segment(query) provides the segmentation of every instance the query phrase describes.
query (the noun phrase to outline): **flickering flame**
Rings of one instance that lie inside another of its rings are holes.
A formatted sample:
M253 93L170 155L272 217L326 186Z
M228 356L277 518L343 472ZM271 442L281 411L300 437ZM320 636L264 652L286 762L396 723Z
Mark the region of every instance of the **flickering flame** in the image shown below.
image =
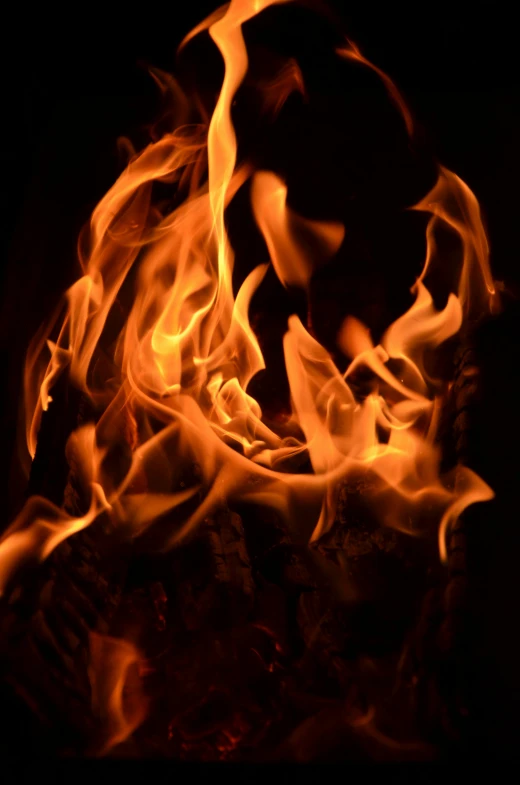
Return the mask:
M147 702L142 689L139 670L140 656L135 646L127 641L90 632L90 653L89 674L92 690L93 707L102 725L102 743L96 754L101 755L106 754L111 748L126 740L142 722L146 716Z
M270 172L258 172L253 178L252 202L255 218L267 244L271 261L278 277L284 285L295 285L307 289L319 256L330 258L336 253L344 237L344 227L339 223L313 221L303 218L287 207L287 188L277 176Z
M292 406L291 418L275 427L264 422L261 406L248 391L249 382L265 365L260 345L249 321L249 307L270 263L283 284L309 290L314 270L337 252L345 233L340 223L305 219L288 206L288 188L275 172L256 171L250 162L237 163L237 140L230 110L249 63L241 25L272 4L272 0L234 0L201 23L182 43L208 29L225 62L225 77L207 132L203 124L178 127L137 154L93 212L89 230L89 252L81 256L83 276L67 291L64 307L33 341L27 358L25 385L27 450L34 457L42 412L52 405L52 387L66 368L72 383L102 412L101 418L71 436L79 457L78 471L91 499L88 512L77 520L39 497L29 501L0 543L0 591L4 591L27 561L44 559L64 539L89 524L102 512L118 527L136 537L159 519L166 548L182 541L219 503L249 500L276 506L290 520L296 504L321 510L312 524L311 540L316 542L333 525L338 484L352 474L371 474L374 500L381 524L416 533L422 510L436 510L441 558L446 558L445 534L468 504L492 498L491 489L469 469L459 466L456 483L440 475L440 452L435 440L440 383L428 377L424 357L481 312L497 307L497 297L489 267L487 242L475 196L457 176L441 167L436 186L414 209L430 213L425 265L413 289L416 299L410 309L390 327L376 347L366 326L349 316L338 334L338 345L351 360L347 368L339 369L330 355L295 315L290 317L283 345ZM234 253L226 230L225 211L239 189L250 179L253 216L266 242L269 257L245 278L235 295L232 280ZM111 745L130 734L141 716L126 717L121 701L122 682L136 655L123 643L113 644L119 676L102 683L94 665L98 698L111 706ZM456 285L442 310L436 310L427 283L443 263L435 239L440 227L458 236L461 250ZM116 340L105 338L107 318L129 274L136 268L136 285L130 310ZM350 43L338 53L378 73L402 113L408 133L414 132L411 116L394 84ZM152 204L152 183L159 181L180 185L188 195L173 211L160 214ZM292 63L278 83L280 101L269 100L278 112L290 89L304 92L301 73ZM106 451L121 442L132 454L124 479L112 473ZM361 366L373 373L372 392L359 402L349 382ZM185 463L198 465L198 482L187 489L178 485L180 470ZM290 470L295 454L308 453L313 473L299 474ZM170 523L166 513L187 508ZM164 86L169 79L156 71L153 76ZM94 661L103 646L94 639Z

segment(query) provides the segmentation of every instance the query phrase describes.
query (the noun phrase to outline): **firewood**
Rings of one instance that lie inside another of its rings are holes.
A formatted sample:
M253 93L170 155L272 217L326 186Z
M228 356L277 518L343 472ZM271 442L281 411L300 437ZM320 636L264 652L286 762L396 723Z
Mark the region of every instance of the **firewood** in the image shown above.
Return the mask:
M336 514L332 528L319 540L318 549L329 558L337 562L345 557L350 563L361 557L380 552L385 553L401 553L399 538L396 530L378 525L365 502L366 498L370 495L372 488L369 478L343 481L338 491Z
M37 705L40 718L52 727L68 727L70 731L66 743L56 735L52 742L58 750L69 744L82 746L92 731L93 721L90 709L90 688L87 671L89 656L89 633L91 629L106 630L120 598L124 577L124 557L115 560L102 532L103 523L96 522L89 532L80 532L60 544L41 567L32 573L20 588L12 593L8 613L0 613L1 654L5 664L5 678L26 701ZM53 389L53 401L48 411L44 412L29 484L29 492L44 495L59 504L63 503L70 515L82 514L85 508L73 461L66 462L65 444L72 430L92 414L87 403L70 385L64 375Z
M236 623L245 618L251 610L255 590L242 522L240 516L223 505L204 521L190 544L180 549L176 563L179 584L180 610L185 628L192 630L200 629L211 619L216 625Z
M404 668L413 687L417 702L418 720L429 734L443 734L452 740L460 738L467 723L467 686L464 671L464 653L468 643L468 584L467 561L468 533L464 514L447 536L447 566L437 577L425 598L407 649L407 661ZM455 462L465 464L471 461L473 438L472 431L481 396L481 389L478 348L474 336L467 334L454 359L454 379L444 406L440 430L447 468L451 468Z
M245 534L246 542L251 555L253 573L259 575L270 583L274 583L289 593L296 594L303 590L312 590L317 588L316 579L311 558L306 544L297 543L292 533L277 511L269 507L248 508L243 509L243 514L246 521Z

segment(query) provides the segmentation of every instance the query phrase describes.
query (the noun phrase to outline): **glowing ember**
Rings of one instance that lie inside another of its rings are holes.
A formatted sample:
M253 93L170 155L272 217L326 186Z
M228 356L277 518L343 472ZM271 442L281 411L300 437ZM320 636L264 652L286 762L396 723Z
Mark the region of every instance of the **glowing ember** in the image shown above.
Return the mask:
M267 425L258 402L247 391L252 378L265 367L262 351L249 321L249 306L270 264L283 285L302 287L308 294L315 268L335 255L345 236L341 223L303 218L287 205L287 187L273 171L256 171L250 162L237 163L237 141L230 111L249 64L241 26L271 4L272 0L233 0L194 30L181 45L208 29L225 62L225 77L209 126L182 124L136 155L94 211L89 228L88 252L81 257L83 275L66 293L66 305L33 341L27 358L25 384L27 450L34 457L42 413L52 404L52 387L62 372L95 406L97 423L82 426L70 438L78 477L90 493L90 507L77 519L41 498L31 498L0 542L0 591L11 585L24 563L43 560L63 540L91 523L103 513L114 527L135 538L153 524L163 527L161 538L165 549L181 542L220 505L248 501L275 507L292 527L296 518L318 543L333 523L340 484L350 477L370 477L371 502L381 525L418 534L433 516L438 527L440 556L446 558L445 534L468 504L492 498L492 490L468 468L459 467L455 476L441 477L439 448L436 443L437 413L447 384L428 376L427 357L470 319L499 306L488 264L487 242L474 195L456 175L440 167L437 184L414 209L429 212L426 261L413 289L416 299L410 310L390 326L376 347L366 326L348 317L338 334L338 345L352 362L341 369L296 315L290 317L283 345L292 406L290 419ZM91 673L97 702L104 704L107 720L107 748L131 734L145 715L141 702L129 709L123 705L123 685L139 656L129 643L93 637ZM232 283L234 254L226 228L226 209L246 181L251 181L251 209L270 256L246 277L235 295ZM432 275L444 265L435 239L440 229L452 231L461 241L456 283L442 310L436 310L428 285ZM265 110L276 114L291 91L305 91L298 65L290 60L266 91ZM413 134L412 118L394 84L348 41L337 56L356 60L378 74L401 113L408 133ZM130 308L117 337L108 337L107 319L132 270L137 275ZM188 195L173 211L162 214L152 204L152 185L159 180ZM363 367L375 377L370 394L358 401L349 380ZM197 480L187 488L178 482L183 464L198 466ZM118 445L128 457L123 475L114 469L110 454ZM298 454L308 454L313 473L297 474L291 469ZM164 86L168 77L155 71L155 79Z

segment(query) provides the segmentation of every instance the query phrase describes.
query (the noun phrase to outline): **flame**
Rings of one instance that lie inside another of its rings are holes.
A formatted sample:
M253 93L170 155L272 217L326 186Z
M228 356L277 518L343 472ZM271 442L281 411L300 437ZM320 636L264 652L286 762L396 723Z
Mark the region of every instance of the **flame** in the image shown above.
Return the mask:
M71 435L68 445L69 451L74 450L78 464L78 474L89 486L91 499L88 511L82 517L74 517L43 497L32 496L0 540L0 596L2 596L13 578L22 566L44 561L59 544L73 534L87 527L103 512L110 508L104 489L97 480L102 452L95 448L95 430L92 424L83 427Z
M306 92L302 72L296 60L292 58L282 63L273 79L264 81L258 85L263 94L262 104L264 113L273 119L277 117L286 101L292 93L298 92L306 99Z
M141 657L136 647L128 641L90 632L90 649L89 676L91 685L93 708L98 715L103 727L103 742L96 754L105 755L114 747L128 739L146 717L147 704L140 681L139 668Z
M414 124L412 116L408 107L403 97L398 89L388 75L371 62L362 54L358 45L348 39L344 46L337 49L337 54L341 57L360 63L374 72L382 81L390 97L402 115L408 135L412 136L414 132Z
M105 410L94 431L106 444L121 438L118 424L123 416L139 418L130 470L117 485L104 470L100 490L106 501L79 523L63 527L70 532L109 506L115 525L127 525L139 532L162 513L185 502L196 491L172 492L172 471L164 471L164 486L157 492L148 488L151 465L176 453L201 465L202 504L165 540L177 543L222 498L280 498L276 505L286 510L294 493L325 501L312 538L316 539L331 524L330 489L351 472L369 471L382 481L381 490L392 490L414 506L428 494L443 500L447 511L460 506L457 493L444 485L438 473L439 459L430 425L436 405L424 364L426 354L458 331L478 306L493 309L497 297L489 269L487 242L475 196L457 176L440 167L437 185L414 209L430 212L425 265L414 287L416 302L388 329L379 346L373 346L368 330L349 316L338 336L339 346L354 359L343 374L295 315L289 321L283 347L292 400L292 418L276 432L263 422L260 404L246 391L252 377L265 367L261 349L249 322L249 305L265 274L267 263L252 271L234 296L232 282L234 258L224 219L226 208L242 185L252 177L251 208L268 247L269 259L282 283L308 289L316 263L335 254L345 233L340 223L304 219L287 205L288 189L274 172L254 171L249 163L237 164L237 144L230 107L247 70L247 53L241 25L272 3L235 0L208 17L190 36L208 30L225 62L224 81L206 135L202 126L184 126L166 134L134 158L95 210L90 223L90 252L82 257L83 275L66 293L66 309L56 340L49 340L59 314L31 346L26 370L28 450L33 456L41 413L52 403L51 388L66 366L73 383ZM462 242L457 286L439 312L425 283L434 268L441 265L434 236L441 223L454 232ZM100 353L108 314L137 261L137 286L132 307L116 341L109 348L111 362L103 369ZM189 196L171 213L159 216L151 204L151 185L158 180L177 182L189 180ZM412 131L410 116L398 89L350 43L339 55L360 61L380 75ZM356 401L348 380L363 365L376 376L375 389L363 402ZM296 453L308 452L315 473L303 476L283 470ZM32 501L3 543L34 515ZM137 494L133 487L138 471L143 489ZM398 375L390 368L392 359L402 363ZM478 498L490 497L481 482ZM202 175L207 157L207 181ZM150 419L163 424L158 431ZM284 76L279 90L287 90Z
M458 280L456 284L457 293L466 319L474 319L483 313L495 313L499 308L499 296L491 274L489 263L489 247L480 212L478 201L470 189L456 174L441 166L437 183L433 188L413 209L430 213L431 217L427 229L427 254L425 264L419 280L424 280L433 269L442 265L435 242L436 230L443 225L451 230L459 239L462 250L457 268Z
M271 172L259 172L254 175L252 190L252 204L257 223L265 239L273 266L280 281L285 285L296 285L307 290L318 256L326 259L335 255L344 237L344 226L335 222L314 221L303 218L287 207L287 188L277 176Z
M5 591L28 560L43 560L62 541L105 513L116 526L137 537L149 526L162 525L165 548L180 542L225 498L229 503L246 500L277 506L291 524L295 506L319 513L311 522L310 539L316 543L333 524L338 484L353 474L371 476L372 501L382 524L417 535L423 510L435 510L441 559L446 557L445 535L467 504L491 498L492 490L468 468L459 467L456 479L441 476L436 426L443 381L429 378L425 364L429 354L479 314L499 307L489 266L488 247L476 197L461 179L441 166L436 186L413 209L430 213L425 265L413 288L416 300L375 345L366 326L349 316L338 334L338 345L351 360L343 370L295 315L290 317L283 345L291 398L291 416L274 427L265 423L260 405L248 391L251 380L265 365L261 348L249 320L249 307L270 263L284 286L299 286L308 293L316 266L336 254L345 233L341 223L303 218L288 206L289 191L276 172L256 171L252 163L237 160L237 140L230 109L249 66L241 25L274 3L270 0L232 0L201 23L181 44L208 30L225 63L224 80L209 124L180 125L133 156L122 174L97 206L81 244L82 277L66 292L64 303L31 344L25 369L26 449L34 457L42 413L52 405L52 387L66 368L71 382L103 413L96 421L75 431L70 443L78 455L75 470L92 501L85 515L75 519L40 497L31 498L0 542L0 588ZM93 636L93 668L96 699L109 706L110 746L119 742L138 725L139 711L128 718L122 703L123 683L138 655L128 643ZM245 278L235 295L233 287L234 252L226 228L225 211L237 193L249 180L253 215L266 244L269 256ZM460 246L454 285L446 294L444 308L437 310L428 284L443 264L436 237L442 227L457 236ZM402 113L409 134L414 131L410 113L392 81L349 43L339 54L368 66L379 76ZM186 197L173 211L161 213L152 201L152 186L156 181L169 183ZM277 83L282 103L290 89L304 90L303 77L291 61ZM121 444L131 456L123 479L111 469L109 451ZM129 301L128 312L116 335L106 327L117 299ZM362 399L354 393L352 380L361 369L371 375L371 391ZM182 464L198 466L197 481L189 488L178 486ZM302 475L291 469L295 456L308 455L313 471ZM176 85L170 89L183 106L190 103ZM157 72L154 76L165 89L169 82ZM112 662L105 674L99 662Z

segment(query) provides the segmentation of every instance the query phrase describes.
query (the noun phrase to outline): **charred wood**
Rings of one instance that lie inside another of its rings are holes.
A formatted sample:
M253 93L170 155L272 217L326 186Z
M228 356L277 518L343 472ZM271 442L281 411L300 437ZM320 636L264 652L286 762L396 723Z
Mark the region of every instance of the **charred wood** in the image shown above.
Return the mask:
M126 567L127 552L106 538L106 522L99 520L87 531L79 532L59 545L42 566L24 578L23 586L12 591L0 617L1 644L0 651L4 680L24 702L32 707L40 719L42 732L47 734L49 749L63 753L79 753L96 725L91 710L88 670L90 630L106 631L120 599ZM66 456L65 444L73 429L92 416L89 404L62 376L53 389L53 402L43 416L28 491L43 495L65 508L72 515L84 514L86 503L70 451Z

